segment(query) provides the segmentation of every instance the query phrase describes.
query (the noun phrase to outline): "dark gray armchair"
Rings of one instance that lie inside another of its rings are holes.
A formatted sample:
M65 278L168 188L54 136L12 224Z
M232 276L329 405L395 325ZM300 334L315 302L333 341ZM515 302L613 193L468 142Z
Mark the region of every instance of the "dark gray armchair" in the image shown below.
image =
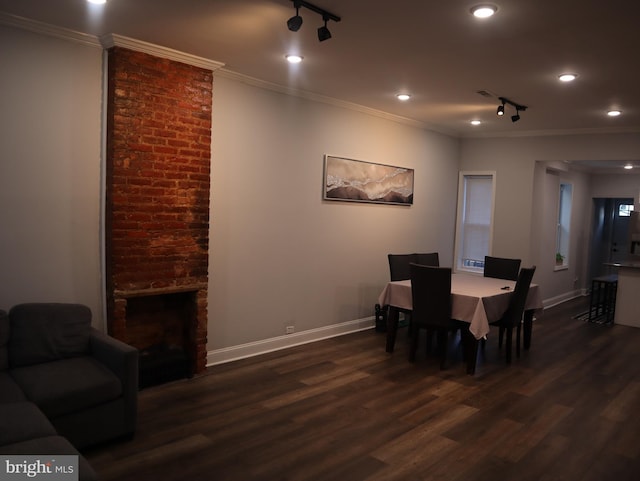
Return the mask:
M136 427L138 382L138 350L99 331L91 326L91 311L87 306L77 304L43 303L30 303L15 306L9 311L8 368L10 376L24 394L25 398L35 404L50 421L59 435L65 437L78 449L119 438L132 436Z

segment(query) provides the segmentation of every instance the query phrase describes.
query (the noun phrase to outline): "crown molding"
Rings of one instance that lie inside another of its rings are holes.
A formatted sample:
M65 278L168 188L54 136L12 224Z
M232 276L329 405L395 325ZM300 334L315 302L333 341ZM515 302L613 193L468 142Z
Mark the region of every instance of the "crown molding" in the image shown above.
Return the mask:
M68 40L98 48L108 49L115 47L120 47L160 57L211 70L217 75L260 88L356 111L370 115L426 130L430 130L451 136L456 136L455 132L447 130L410 119L337 99L272 83L224 69L224 63L211 60L131 38L115 34L106 34L99 37L51 25L26 18L0 12L0 24L6 25L27 30L41 34Z
M189 54L165 47L115 34L107 34L100 37L100 42L103 48L107 49L115 47L121 47L163 58L214 71L216 71L224 66L224 63L215 61Z
M478 133L462 135L459 137L466 138L506 138L529 137L543 137L585 135L603 135L640 133L640 127L608 127L606 128L594 128L572 129L518 131L520 132L509 131Z
M417 128L431 131L450 136L459 136L456 132L437 126L428 124L408 118L392 114L353 103L322 95L269 82L242 74L223 68L216 72L216 76L227 78L259 88L326 104L341 108L359 112Z
M72 41L78 43L94 47L101 48L100 41L96 36L79 32L73 30L55 26L45 23L18 16L0 12L0 24L18 28L34 32L40 34Z
M211 70L217 75L260 88L339 107L425 130L434 132L457 138L499 138L532 137L640 133L640 127L568 129L561 130L511 131L465 133L385 112L342 100L265 81L225 69L224 63L211 60L164 47L115 34L107 34L99 37L33 20L4 12L0 12L0 24L30 31L40 34L67 40L88 46L107 49L117 46Z
M432 131L451 136L456 136L455 132L435 126L353 103L269 82L225 69L223 63L196 56L165 47L111 33L99 37L70 30L25 18L0 12L0 24L8 25L42 34L70 40L99 48L107 49L115 47L120 47L160 57L211 70L217 75L256 87L335 106L351 110L422 129Z
M99 37L52 25L23 17L0 12L0 24L18 28L40 34L63 39L90 46L105 49L118 46L195 66L215 71L223 67L223 63L215 61L145 42L114 34L107 34Z

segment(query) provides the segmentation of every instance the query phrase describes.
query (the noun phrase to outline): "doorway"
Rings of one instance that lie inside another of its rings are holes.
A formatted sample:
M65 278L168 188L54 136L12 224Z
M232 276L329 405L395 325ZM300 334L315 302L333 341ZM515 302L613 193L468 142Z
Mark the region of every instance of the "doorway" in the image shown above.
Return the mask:
M629 249L629 231L630 219L629 214L633 207L634 198L593 198L593 214L589 266L590 279L612 273L614 268L605 264L609 263L615 263L627 260Z

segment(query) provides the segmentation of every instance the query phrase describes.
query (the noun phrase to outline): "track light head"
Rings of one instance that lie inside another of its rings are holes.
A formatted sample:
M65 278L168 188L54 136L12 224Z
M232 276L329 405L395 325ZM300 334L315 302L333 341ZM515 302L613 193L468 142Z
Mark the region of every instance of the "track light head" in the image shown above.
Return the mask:
M293 32L297 32L300 28L303 22L302 16L296 15L295 16L291 17L287 22L288 29Z
M328 28L327 27L328 18L324 17L324 26L318 28L317 34L318 36L318 40L321 42L327 40L331 38L331 34Z
M298 2L294 2L294 6L296 9L296 15L290 18L287 22L288 29L293 32L297 32L300 28L303 22L303 20L299 13L300 4Z
M512 122L514 123L520 120L520 116L518 112L520 111L517 111L517 113L511 117Z
M497 115L499 116L503 116L505 112L504 111L505 107L504 106L504 102L503 104L498 106L497 111Z

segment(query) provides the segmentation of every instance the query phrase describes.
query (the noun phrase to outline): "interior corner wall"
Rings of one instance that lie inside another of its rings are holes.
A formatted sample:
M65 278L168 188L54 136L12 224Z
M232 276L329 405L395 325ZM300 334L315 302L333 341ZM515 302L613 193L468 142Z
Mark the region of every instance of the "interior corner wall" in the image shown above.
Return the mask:
M588 258L592 205L590 195L590 176L584 172L574 171L547 171L540 162L543 178L541 189L534 194L535 203L542 205L540 223L534 230L538 235L539 252L535 262L541 266L536 282L544 286L545 298L550 305L579 295L588 284ZM570 235L570 242L566 268L557 269L555 264L560 183L571 184L572 188Z
M0 133L1 156L0 171L0 309L7 309L21 302L82 302L91 308L96 328L103 324L100 266L101 126L102 79L102 48L0 25L0 110L2 114Z
M373 316L375 303L389 276L387 254L391 252L439 251L442 265L452 266L458 174L459 140L360 112L262 89L214 73L213 99L209 314L209 352L283 336L286 326L294 326L296 334ZM325 154L415 169L414 205L405 206L323 201L323 163Z
M555 271L555 243L552 247L544 240L549 236L546 224L552 218L539 214L550 201L545 197L549 187L544 178L546 174L535 167L538 162L559 161L609 160L636 161L640 158L640 137L636 134L603 134L492 138L463 138L461 149L461 170L497 170L496 208L494 223L494 255L521 257L525 265L535 264L537 268L534 280L543 286L543 299L560 299L587 286L586 271L588 249L591 206L592 180L575 173L570 174L581 187L574 192L574 210L578 215L572 217L572 229L576 235L573 240L577 243L573 249L577 257L570 270ZM617 188L609 186L608 192L614 192Z

